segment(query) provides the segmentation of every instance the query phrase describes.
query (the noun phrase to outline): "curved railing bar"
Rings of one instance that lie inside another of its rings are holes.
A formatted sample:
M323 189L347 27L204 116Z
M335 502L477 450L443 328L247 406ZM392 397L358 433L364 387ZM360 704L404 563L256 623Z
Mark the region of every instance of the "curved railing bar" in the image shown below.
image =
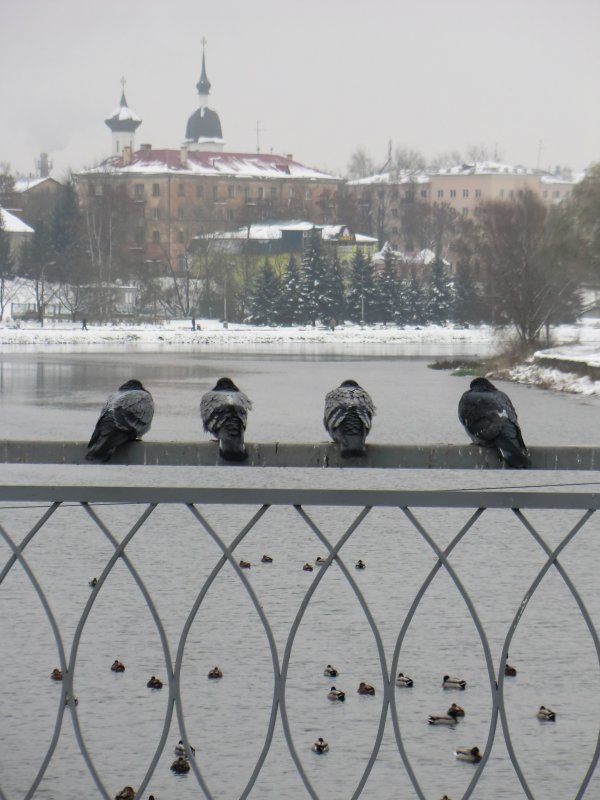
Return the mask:
M562 565L557 560L559 555L573 539L594 513L590 508L553 551L519 509L513 509L515 515L548 557L546 562L525 594L506 636L500 668L498 689L503 695L504 677L504 667L512 638L529 601L551 567L555 566L575 600L585 621L595 646L600 667L600 641L594 625L583 601ZM510 735L507 715L502 703L501 721L508 751L520 781L529 798L534 798L529 791L515 753ZM583 797L600 757L600 730L595 749L589 766L574 800L578 800Z
M18 547L0 523L0 534L13 552L14 563L18 560L37 593L53 632L58 651L60 667L63 674L63 679L61 683L61 696L52 738L45 756L31 785L25 796L25 800L29 800L35 792L44 775L56 748L60 735L64 713L66 697L73 697L72 684L72 677L67 669L65 650L57 622L46 598L45 594L23 555L22 550L33 536L29 535ZM47 512L41 519L45 520L51 515ZM41 524L36 524L35 529L39 530ZM48 509L52 514L57 509Z
M108 561L87 601L76 628L71 647L70 664L70 671L74 674L78 649L85 624L100 590L118 559L122 558L130 573L139 587L157 626L163 648L169 681L171 677L170 657L168 643L162 624L151 598L143 582L124 551L129 542L156 508L156 504L149 504L120 543L86 501L80 504L99 529L106 537L114 548L114 552ZM105 800L110 800L110 796L103 784L97 772L84 740L74 704L71 704L72 718L75 736L87 766L99 790L104 794ZM172 704L168 706L162 736L148 771L139 788L138 793L143 791L149 780L164 746L164 728L167 727L172 713Z
M366 617L376 642L382 671L383 693L383 699L378 730L372 751L362 776L350 800L354 800L360 796L376 760L384 734L390 698L390 689L385 649L375 620L363 595L348 569L338 554L343 543L347 540L347 536L337 545L335 559L337 564L353 590ZM331 545L318 527L301 506L295 506L296 510L327 549L331 551ZM327 570L331 562L328 558L322 570ZM370 511L372 507L367 507Z
M21 552L25 549L28 543L60 506L61 502L54 502L23 539L17 547L17 551ZM0 585L16 561L18 557L13 551L13 553L0 573Z
M488 737L481 760L477 767L471 780L463 796L463 800L468 800L475 788L489 758L494 741L497 724L499 699L497 689L496 677L490 648L485 631L470 597L455 571L448 561L444 553L422 525L407 507L402 507L401 510L434 551L452 579L464 600L470 613L483 646L492 697L492 710Z
M406 634L419 605L425 593L436 575L441 568L442 562L438 559L415 596L401 628L395 646L391 664L391 677L393 700L391 707L392 722L398 748L407 773L420 800L427 800L414 773L403 743L395 699L395 679L401 648ZM447 558L462 539L483 513L485 509L479 508L472 515L450 543L444 550L444 556Z
M279 665L276 645L273 634L265 614L250 583L233 557L233 552L238 545L254 527L271 506L265 504L257 511L234 539L229 547L223 543L220 537L204 517L193 504L187 504L188 509L222 551L222 555L202 587L184 625L180 639L175 664L175 674L177 679L178 691L176 697L176 709L183 740L190 753L189 744L180 693L180 676L187 637L198 610L208 590L225 564L229 562L249 595L264 627L271 651L274 673L274 689L270 719L266 740L250 778L240 797L244 798L248 796L259 774L270 747L275 726L279 693L278 687ZM211 800L212 796L198 766L196 758L193 753L190 758L190 763L198 781L207 798Z

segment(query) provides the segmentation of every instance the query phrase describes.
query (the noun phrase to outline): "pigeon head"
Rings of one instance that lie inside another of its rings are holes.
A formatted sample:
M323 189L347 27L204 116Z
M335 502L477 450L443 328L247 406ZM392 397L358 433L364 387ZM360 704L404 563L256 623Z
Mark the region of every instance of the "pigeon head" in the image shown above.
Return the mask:
M119 387L119 391L138 390L145 390L142 384L139 380L135 379L131 379Z
M235 384L230 378L226 377L221 377L217 382L213 390L214 391L239 391L238 387Z
M354 380L353 379L349 379L344 381L343 381L341 385L343 387L355 388L359 388L359 384Z
M496 391L496 387L487 379L483 377L476 377L470 384L470 388L473 389L487 391Z

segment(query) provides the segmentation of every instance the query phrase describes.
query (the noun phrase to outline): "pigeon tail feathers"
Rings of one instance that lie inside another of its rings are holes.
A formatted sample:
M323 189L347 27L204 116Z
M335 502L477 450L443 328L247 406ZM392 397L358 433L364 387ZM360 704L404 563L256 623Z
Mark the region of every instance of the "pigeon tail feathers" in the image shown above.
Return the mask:
M247 454L244 442L244 428L241 419L235 415L229 415L218 432L219 440L219 448L220 454L224 459L232 461L243 461L247 456Z

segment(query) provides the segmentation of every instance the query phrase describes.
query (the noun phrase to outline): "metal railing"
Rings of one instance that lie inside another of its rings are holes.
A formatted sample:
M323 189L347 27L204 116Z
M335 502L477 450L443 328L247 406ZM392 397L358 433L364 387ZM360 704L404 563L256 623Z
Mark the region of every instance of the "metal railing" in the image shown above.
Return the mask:
M477 633L484 657L491 708L487 739L462 796L469 799L488 766L492 748L501 731L512 767L525 797L534 798L513 739L505 697L505 668L511 643L527 607L546 575L554 570L572 597L587 628L600 667L600 639L582 596L559 559L600 507L600 494L592 491L509 489L487 490L422 490L408 491L348 489L206 488L194 486L40 485L0 486L0 537L11 553L0 568L0 616L3 612L3 583L19 564L40 601L55 640L60 669L63 673L61 698L52 734L39 768L22 796L35 797L51 763L69 713L76 742L100 798L113 797L86 742L75 701L79 647L91 614L116 564L123 564L139 589L158 633L168 681L168 699L162 728L144 776L136 788L138 798L149 787L169 737L174 715L185 746L189 749L185 700L181 690L181 676L191 629L212 586L225 568L230 568L248 596L268 642L272 672L273 691L263 745L239 798L250 797L271 749L278 725L305 791L312 799L320 796L290 722L288 702L288 677L296 635L319 587L331 570L338 572L355 595L374 640L380 667L381 705L376 735L351 798L376 796L368 788L390 718L396 752L417 798L426 797L409 752L399 713L395 680L407 634L425 595L438 573L446 573L464 602ZM360 584L344 556L344 551L374 510L391 509L430 550L434 560L422 580L397 631L391 653L385 649L383 635ZM542 564L514 601L514 615L504 634L500 650L494 651L476 604L452 559L470 531L498 510L514 520L543 553ZM152 593L128 552L159 507L181 508L194 531L211 540L219 551L187 612L173 649ZM325 564L310 577L282 647L277 645L271 622L248 571L238 563L243 544L271 510L286 506L323 547ZM97 577L69 642L47 594L29 561L28 551L62 509L79 507L110 546L111 553ZM419 515L423 509L462 509L467 516L449 542L442 544ZM250 507L250 512L231 538L222 535L208 519L207 511L216 507ZM551 546L530 516L538 511L569 512L567 526ZM340 535L324 528L313 511L320 507L352 509L352 519ZM36 517L23 537L17 537L6 522L17 503ZM600 733L598 729L591 756L574 798L585 797L600 757ZM204 769L201 752L190 756L191 772L205 798L215 797ZM114 531L120 505L135 513L135 519L122 537ZM0 757L0 799L13 800L5 785L12 783L11 766ZM105 505L116 517L107 520Z

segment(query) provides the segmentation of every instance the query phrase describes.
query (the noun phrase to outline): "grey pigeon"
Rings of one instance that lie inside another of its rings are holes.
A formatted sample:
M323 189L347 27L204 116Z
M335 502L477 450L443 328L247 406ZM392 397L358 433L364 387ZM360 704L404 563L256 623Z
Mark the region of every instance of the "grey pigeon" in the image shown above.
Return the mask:
M110 395L102 410L91 438L88 444L87 460L105 462L111 458L117 448L144 435L150 428L154 412L154 403L151 394L145 389L140 381L134 379L126 382L115 392Z
M499 390L486 378L478 377L471 382L469 390L463 394L459 402L458 411L459 419L473 442L481 446L496 448L507 465L514 468L528 468L531 464L528 450L523 440L516 412L510 399L505 393Z
M209 432L219 440L219 452L224 459L232 461L240 461L246 458L246 450L244 442L244 433L247 422L247 412L252 408L252 404L248 397L242 392L238 388L230 378L224 377L218 380L214 388L203 395L201 399L200 409L204 430Z
M345 380L339 387L327 393L325 400L324 425L327 431L333 440L339 446L340 454L344 457L364 455L365 449L365 440L371 428L371 422L375 411L375 407L369 394L355 380Z

